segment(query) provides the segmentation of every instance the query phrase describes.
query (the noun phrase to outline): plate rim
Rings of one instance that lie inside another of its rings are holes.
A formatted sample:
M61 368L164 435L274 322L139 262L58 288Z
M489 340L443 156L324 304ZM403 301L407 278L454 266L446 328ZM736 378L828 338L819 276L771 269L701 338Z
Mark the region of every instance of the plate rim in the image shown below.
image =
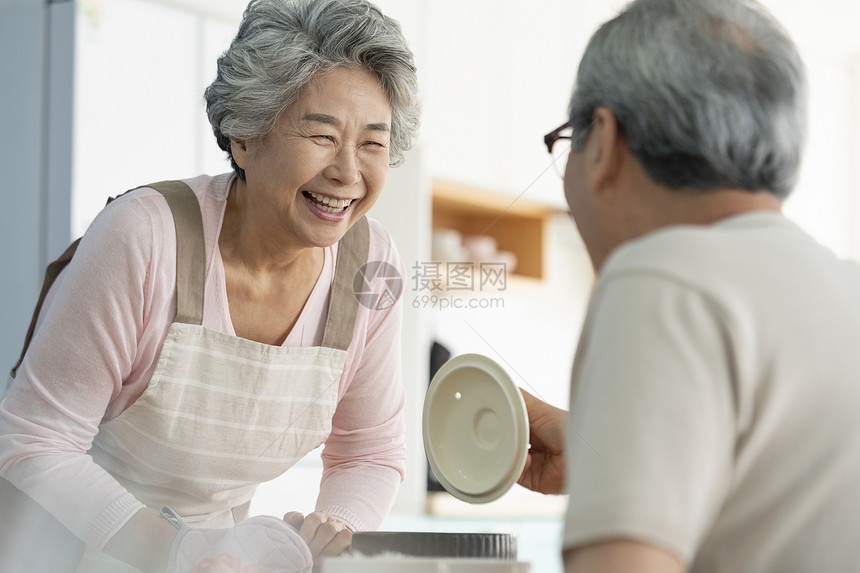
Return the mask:
M486 503L496 500L507 492L518 480L526 463L529 441L529 426L526 405L519 388L505 368L488 356L477 353L464 353L451 358L440 367L432 379L425 395L422 419L422 432L426 458L437 479L446 491L458 499L471 503ZM429 429L429 414L434 393L440 382L451 372L466 366L479 367L490 376L509 398L513 406L515 421L514 435L522 444L518 451L514 466L517 470L503 476L494 486L479 494L472 494L461 490L452 484L441 469L435 458L433 451Z

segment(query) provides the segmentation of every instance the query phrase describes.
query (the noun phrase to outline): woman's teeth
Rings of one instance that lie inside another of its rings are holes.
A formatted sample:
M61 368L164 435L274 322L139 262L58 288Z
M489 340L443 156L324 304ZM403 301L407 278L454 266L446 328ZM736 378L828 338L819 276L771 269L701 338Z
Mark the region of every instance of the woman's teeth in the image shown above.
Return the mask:
M318 194L310 191L305 191L304 195L312 200L318 208L326 212L333 213L333 214L342 212L348 207L352 201L351 199L337 199Z

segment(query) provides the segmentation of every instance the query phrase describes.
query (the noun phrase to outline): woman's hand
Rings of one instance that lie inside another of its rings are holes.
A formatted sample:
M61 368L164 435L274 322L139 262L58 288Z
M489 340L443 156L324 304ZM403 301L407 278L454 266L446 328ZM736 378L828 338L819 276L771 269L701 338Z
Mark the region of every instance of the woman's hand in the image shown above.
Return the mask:
M530 431L530 447L525 467L518 481L520 485L534 491L546 494L560 494L565 492L565 476L566 464L564 452L564 441L567 413L542 401L521 389L528 415Z
M332 557L341 554L351 546L353 532L347 525L325 512L314 512L304 516L299 512L290 512L284 515L284 520L290 525L297 529L311 550L315 563L322 557Z
M164 572L173 573L310 573L313 566L313 558L307 545L296 530L283 521L271 516L256 516L225 529L193 529L172 509L164 507L161 516L178 530L170 548L168 565Z

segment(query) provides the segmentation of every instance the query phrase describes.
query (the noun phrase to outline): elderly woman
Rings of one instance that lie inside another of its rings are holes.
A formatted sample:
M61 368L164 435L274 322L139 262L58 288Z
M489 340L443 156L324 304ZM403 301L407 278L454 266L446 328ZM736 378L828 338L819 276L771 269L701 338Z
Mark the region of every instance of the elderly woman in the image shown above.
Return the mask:
M246 571L304 571L315 557L339 553L350 544L352 531L376 528L389 510L404 471L403 398L399 369L400 304L360 305L351 285L368 260L403 268L389 235L379 224L364 217L382 193L389 166L398 164L415 139L419 113L415 69L398 24L363 0L251 0L233 44L219 60L217 77L206 91L207 110L218 144L227 152L234 172L137 189L106 207L87 231L73 260L53 286L42 309L36 333L0 411L0 467L5 478L44 507L89 546L78 571L204 571L218 563ZM304 455L324 442L323 475L314 514L286 516L299 532L279 518L245 518L256 486L285 472ZM181 209L168 203L171 193L196 199Z

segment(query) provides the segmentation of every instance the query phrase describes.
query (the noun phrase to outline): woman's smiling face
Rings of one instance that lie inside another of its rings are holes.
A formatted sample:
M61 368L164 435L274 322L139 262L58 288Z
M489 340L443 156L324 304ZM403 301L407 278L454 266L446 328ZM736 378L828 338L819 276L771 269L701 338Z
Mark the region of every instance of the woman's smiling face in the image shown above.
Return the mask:
M356 67L338 67L318 75L303 87L297 100L281 114L272 132L261 140L233 143L233 154L237 164L245 170L247 187L246 202L258 222L274 241L281 237L295 247L324 247L336 243L356 221L366 214L377 200L384 186L389 166L389 148L392 110L387 95L374 74Z

